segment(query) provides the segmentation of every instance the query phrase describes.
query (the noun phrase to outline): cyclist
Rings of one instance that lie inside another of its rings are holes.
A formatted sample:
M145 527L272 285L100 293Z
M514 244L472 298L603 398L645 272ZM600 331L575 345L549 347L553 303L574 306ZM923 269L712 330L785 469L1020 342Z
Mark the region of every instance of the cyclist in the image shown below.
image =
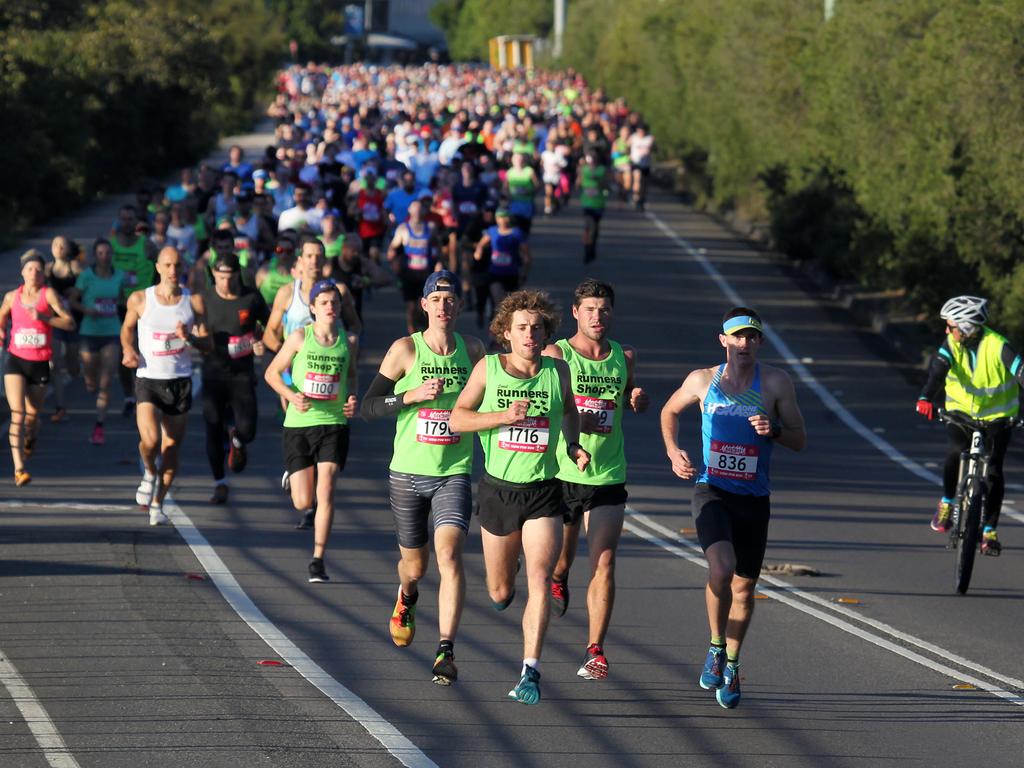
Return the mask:
M674 474L687 481L699 474L687 453L678 446L678 416L693 405L699 406L702 415L703 471L698 476L692 503L699 540L708 563L708 581L705 595L711 633L711 644L700 679L702 689L716 689L717 702L724 708L734 708L740 700L739 652L753 614L754 594L766 547L770 512L769 465L774 442L799 452L805 445L806 434L791 378L782 370L756 362L763 340L762 320L754 310L737 306L725 314L719 340L725 351L726 363L692 371L662 409L660 421L665 448Z
M1010 346L1006 339L985 325L988 317L987 299L964 295L949 299L940 310L940 317L946 321L946 337L930 364L927 381L917 402L916 411L930 419L934 417L934 403L944 394L946 410L960 412L983 422L1016 417L1019 409L1019 393L1024 384L1024 360ZM1012 427L995 425L985 430L986 450L990 452L988 468L988 494L985 505L981 550L984 555L998 556L1001 551L997 528L1004 492L1003 462L1010 442ZM958 479L961 453L968 449L969 435L955 425L948 425L949 446L943 473L943 494L931 523L932 530L945 533L951 526L952 505Z

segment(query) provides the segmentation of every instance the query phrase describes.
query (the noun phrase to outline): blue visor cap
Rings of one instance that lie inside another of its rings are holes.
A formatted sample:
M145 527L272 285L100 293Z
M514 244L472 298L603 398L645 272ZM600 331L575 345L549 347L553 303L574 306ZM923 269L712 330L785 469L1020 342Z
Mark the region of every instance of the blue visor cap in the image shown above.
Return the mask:
M727 335L733 335L744 329L753 329L763 334L763 327L761 322L754 317L743 315L730 318L723 323L722 332Z
M447 270L441 270L431 274L427 279L422 294L423 298L427 298L431 293L438 292L448 292L461 297L461 284L457 276Z
M333 280L325 279L315 283L311 289L309 299L309 305L312 306L319 294L328 291L333 291L337 292L337 285Z

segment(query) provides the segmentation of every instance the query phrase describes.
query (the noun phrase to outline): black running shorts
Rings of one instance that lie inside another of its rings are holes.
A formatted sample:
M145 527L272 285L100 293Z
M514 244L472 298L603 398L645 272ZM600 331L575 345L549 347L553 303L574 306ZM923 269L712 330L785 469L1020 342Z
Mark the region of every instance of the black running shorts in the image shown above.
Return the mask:
M702 483L695 485L692 506L698 538L704 552L713 544L723 541L731 542L736 556L736 574L744 578L755 579L759 576L766 549L770 514L770 497L736 494L728 492L709 484Z
M569 482L562 480L563 521L567 525L578 525L585 512L598 507L609 506L624 506L628 498L628 494L624 483L605 485L592 485Z
M284 462L289 475L320 463L332 463L337 464L339 472L343 470L346 462L349 444L349 426L345 425L322 425L303 427L284 427L282 431Z
M170 379L153 379L136 377L135 386L135 392L138 404L150 403L156 406L164 415L173 416L185 415L190 410L192 403L192 383L190 377L185 377Z
M50 361L31 361L23 359L12 353L8 352L4 370L5 375L17 375L25 378L29 386L46 386L50 380Z
M479 483L476 504L476 512L479 516L481 526L491 534L505 536L522 529L525 521L562 515L561 482L555 479L529 484L508 483L485 474Z

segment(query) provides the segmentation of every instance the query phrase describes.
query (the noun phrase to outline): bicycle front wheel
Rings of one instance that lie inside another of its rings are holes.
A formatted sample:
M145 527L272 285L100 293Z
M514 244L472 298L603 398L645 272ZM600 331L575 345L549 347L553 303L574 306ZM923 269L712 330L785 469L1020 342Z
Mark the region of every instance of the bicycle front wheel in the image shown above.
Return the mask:
M968 590L972 574L975 557L977 551L981 517L984 495L981 490L976 484L972 484L963 498L960 518L962 534L959 538L957 550L955 580L956 591L960 594L965 594Z

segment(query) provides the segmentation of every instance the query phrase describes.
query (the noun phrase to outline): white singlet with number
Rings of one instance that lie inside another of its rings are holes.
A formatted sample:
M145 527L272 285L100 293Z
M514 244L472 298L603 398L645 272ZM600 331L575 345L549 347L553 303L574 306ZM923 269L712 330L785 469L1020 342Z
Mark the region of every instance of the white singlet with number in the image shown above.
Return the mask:
M416 428L416 442L438 445L448 445L460 443L461 434L451 430L449 420L450 422L451 410L423 408L418 410Z
M156 295L156 287L149 287L145 293L145 308L138 322L138 341L141 358L136 375L140 378L163 380L190 377L192 373L192 359L186 340L178 337L176 331L179 323L184 327L186 334L190 332L195 321L189 292L183 289L181 297L175 304L167 305L160 302Z
M319 400L337 400L340 392L340 378L338 374L324 374L307 370L304 383L303 392L307 398Z
M596 423L593 429L593 433L608 434L613 431L616 404L614 400L607 400L581 395L575 395L575 401L578 412L593 414Z
M756 479L757 466L759 454L759 448L754 446L711 440L707 471L709 475L736 480L751 481Z
M499 448L516 452L539 453L545 452L548 446L550 431L549 417L527 417L511 425L504 425L499 429L498 442Z
M164 356L177 355L183 352L186 346L186 341L180 338L173 332L169 333L165 332L153 331L152 338L151 354L155 356Z

